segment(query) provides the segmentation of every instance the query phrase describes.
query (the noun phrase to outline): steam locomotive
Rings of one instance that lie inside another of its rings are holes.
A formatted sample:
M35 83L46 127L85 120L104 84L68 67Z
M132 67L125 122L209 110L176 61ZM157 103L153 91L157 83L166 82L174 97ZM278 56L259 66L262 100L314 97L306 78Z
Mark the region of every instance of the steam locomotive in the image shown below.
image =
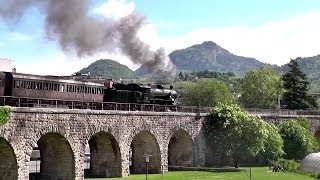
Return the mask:
M163 105L173 105L177 97L177 93L170 85L170 89L166 89L161 85L141 85L133 83L127 84L119 83L109 80L96 82L83 79L73 79L69 77L55 76L44 76L27 74L6 72L0 72L0 96L18 97L25 98L50 99L57 99L67 101L92 102L107 102L130 103L158 104Z

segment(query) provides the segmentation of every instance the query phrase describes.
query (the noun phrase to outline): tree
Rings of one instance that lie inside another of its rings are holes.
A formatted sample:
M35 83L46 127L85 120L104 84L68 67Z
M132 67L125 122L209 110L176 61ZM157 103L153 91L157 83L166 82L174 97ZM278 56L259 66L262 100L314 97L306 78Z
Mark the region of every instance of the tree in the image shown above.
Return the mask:
M264 161L269 163L272 161L277 161L283 154L284 156L283 144L283 140L281 136L278 131L278 130L279 129L272 124L270 124L264 121L263 122L268 132L267 133L267 137L264 141L264 147L259 153L260 157L262 157Z
M301 71L299 66L297 62L297 60L291 60L288 65L289 69L287 73L282 76L283 84L284 87L286 91L284 92L283 97L281 104L284 109L300 109L304 110L311 109L317 109L318 105L315 98L306 94L309 88L309 84L310 84L306 76L306 74Z
M317 150L318 148L318 144L315 138L310 132L311 131L300 124L302 123L294 120L289 120L280 125L279 132L284 142L284 146L285 158L290 159L294 159L299 160L303 158L307 155Z
M181 100L183 105L194 106L200 106L211 107L215 106L218 102L225 103L230 103L234 101L233 97L230 93L228 87L222 82L216 80L200 79L195 82L191 82L186 84L183 89L184 89L181 95L182 96Z
M278 107L278 100L282 93L281 77L274 70L270 68L263 67L259 69L255 69L247 73L243 79L239 83L241 97L239 99L242 105L247 108L262 108L266 109Z
M219 103L212 111L210 115L210 119L206 121L204 126L207 137L209 144L210 144L218 148L218 151L226 153L232 157L233 161L235 167L239 167L239 162L241 157L246 156L254 156L264 149L265 144L269 138L273 138L270 136L268 136L270 127L265 124L262 120L255 117L250 116L247 112L241 110L239 106L235 105L228 105ZM266 149L272 149L271 147Z

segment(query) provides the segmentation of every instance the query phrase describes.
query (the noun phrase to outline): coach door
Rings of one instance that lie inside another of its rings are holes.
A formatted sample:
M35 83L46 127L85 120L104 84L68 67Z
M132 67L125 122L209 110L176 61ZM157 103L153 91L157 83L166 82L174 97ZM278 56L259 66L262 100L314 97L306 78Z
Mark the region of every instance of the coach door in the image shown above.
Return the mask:
M13 77L11 73L5 72L5 77L4 92L4 96L12 96L13 81Z

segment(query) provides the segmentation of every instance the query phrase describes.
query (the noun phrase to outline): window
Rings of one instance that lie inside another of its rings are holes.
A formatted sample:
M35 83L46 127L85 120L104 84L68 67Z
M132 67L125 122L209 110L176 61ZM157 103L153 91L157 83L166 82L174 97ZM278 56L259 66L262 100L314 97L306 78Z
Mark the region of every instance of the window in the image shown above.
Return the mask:
M61 92L65 92L65 88L64 90L65 85L63 83L61 86Z
M53 91L58 91L58 84L53 84Z
M2 83L3 85L2 80L2 79L0 77L0 87L2 87Z
M17 82L15 84L15 88L20 88L20 81L18 80L14 81Z

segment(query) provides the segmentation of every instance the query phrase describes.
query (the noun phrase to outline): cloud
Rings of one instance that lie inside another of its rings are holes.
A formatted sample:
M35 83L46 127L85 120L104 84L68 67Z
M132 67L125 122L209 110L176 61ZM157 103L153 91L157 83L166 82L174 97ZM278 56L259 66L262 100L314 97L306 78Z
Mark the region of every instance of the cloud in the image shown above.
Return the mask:
M141 33L142 39L148 40L152 40L154 45L165 47L165 48L169 53L174 50L188 47L195 44L201 43L205 41L213 41L222 47L237 55L256 58L260 61L280 65L287 63L291 58L312 56L320 54L320 48L319 44L320 40L320 13L309 13L280 20L279 21L269 22L256 26L232 26L220 28L208 28L194 29L188 33L175 36L165 37L163 38L157 37L156 26L149 25L148 32Z
M133 1L121 0L108 0L107 2L103 4L99 7L95 9L94 10L95 13L101 14L109 18L120 19L120 18L128 15L134 11L135 9L135 5Z
M22 33L17 32L13 32L9 34L9 38L14 41L28 41L32 40L32 36Z
M19 61L20 63L14 63L16 68L17 68L17 72L22 73L34 74L43 75L70 75L88 66L92 63L99 59L110 59L115 60L121 64L126 65L130 68L137 69L137 67L129 61L129 59L119 54L114 53L116 54L101 53L94 56L86 57L80 59L78 58L66 55L62 52L58 52L54 54L47 55L47 57L40 55L41 56L27 57L23 60L19 59L15 59L16 62Z

